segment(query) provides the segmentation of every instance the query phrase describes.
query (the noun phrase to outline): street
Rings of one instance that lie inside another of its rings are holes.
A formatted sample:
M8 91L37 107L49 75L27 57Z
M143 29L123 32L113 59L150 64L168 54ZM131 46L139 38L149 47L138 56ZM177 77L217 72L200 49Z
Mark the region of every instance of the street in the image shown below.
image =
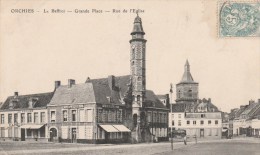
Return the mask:
M172 152L170 142L154 143L130 144L113 145L115 144L100 144L96 145L92 144L76 144L62 143L64 144L56 143L40 143L18 142L0 142L0 155L9 155L18 154L23 155L32 154L43 155L49 154L54 155L63 154L67 155L71 154L76 155L87 154L102 155L106 155L125 154L130 155L139 154L168 155L172 154L177 155L236 155L260 155L260 139L235 139L229 140L225 139L223 140L218 140L200 141L196 144L193 142L188 142L188 145L184 145L182 142L178 142L174 143L174 149Z

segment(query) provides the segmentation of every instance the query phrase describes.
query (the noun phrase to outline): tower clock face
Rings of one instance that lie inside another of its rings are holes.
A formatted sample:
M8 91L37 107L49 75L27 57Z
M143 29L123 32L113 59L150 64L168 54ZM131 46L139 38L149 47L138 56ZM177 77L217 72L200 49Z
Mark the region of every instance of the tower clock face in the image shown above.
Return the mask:
M135 47L135 45L132 45L132 49L136 48Z

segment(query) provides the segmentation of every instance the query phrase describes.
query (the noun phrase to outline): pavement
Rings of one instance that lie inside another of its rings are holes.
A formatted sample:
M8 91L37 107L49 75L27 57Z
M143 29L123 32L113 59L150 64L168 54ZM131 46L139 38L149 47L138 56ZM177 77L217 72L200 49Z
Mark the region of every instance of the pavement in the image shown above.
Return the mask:
M234 153L243 155L244 154L249 155L245 151L249 152L250 155L260 155L260 139L252 138L236 138L234 139L224 139L202 140L198 139L198 143L195 143L195 141L188 141L188 145L184 145L183 142L176 142L173 144L174 150L171 150L171 146L170 142L152 143L130 144L122 144L118 145L114 144L87 144L57 143L47 143L13 142L0 142L0 155L20 155L18 154L26 155L31 154L44 155L48 154L52 155L65 154L71 154L75 155L80 154L108 155L125 154L129 155L134 154L142 154L165 155L172 154L203 155L213 155L217 154L230 155L234 154Z

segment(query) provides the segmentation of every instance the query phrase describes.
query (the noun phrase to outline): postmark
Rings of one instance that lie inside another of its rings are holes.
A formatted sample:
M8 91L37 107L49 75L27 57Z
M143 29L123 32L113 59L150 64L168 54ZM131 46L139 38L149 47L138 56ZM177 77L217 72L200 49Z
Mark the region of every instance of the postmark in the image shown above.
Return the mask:
M234 2L226 1L228 2L219 3L219 22L218 26L219 32L219 37L260 37L260 2Z

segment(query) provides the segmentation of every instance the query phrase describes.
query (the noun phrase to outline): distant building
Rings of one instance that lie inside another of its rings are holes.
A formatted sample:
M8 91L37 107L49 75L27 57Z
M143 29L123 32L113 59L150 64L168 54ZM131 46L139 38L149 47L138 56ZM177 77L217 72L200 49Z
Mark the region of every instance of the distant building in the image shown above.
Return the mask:
M240 109L238 109L233 120L233 135L236 136L254 136L259 135L260 125L259 115L260 109L260 98L257 103L256 101L250 100L248 105L242 105L241 104Z
M36 94L28 95L18 95L18 92L15 92L13 96L8 97L1 107L0 112L0 139L4 140L39 141L48 141L48 137L49 131L48 133L47 118L48 118L47 105L50 101L53 95L53 92L47 93Z
M169 114L169 127L175 129L175 130L182 129L186 130L186 135L192 137L194 136L202 138L221 138L222 126L222 122L221 113L216 106L212 104L211 99L201 99L203 100L198 99L198 83L194 81L190 72L190 64L186 61L184 73L180 83L176 84L176 103L172 105L172 113Z

